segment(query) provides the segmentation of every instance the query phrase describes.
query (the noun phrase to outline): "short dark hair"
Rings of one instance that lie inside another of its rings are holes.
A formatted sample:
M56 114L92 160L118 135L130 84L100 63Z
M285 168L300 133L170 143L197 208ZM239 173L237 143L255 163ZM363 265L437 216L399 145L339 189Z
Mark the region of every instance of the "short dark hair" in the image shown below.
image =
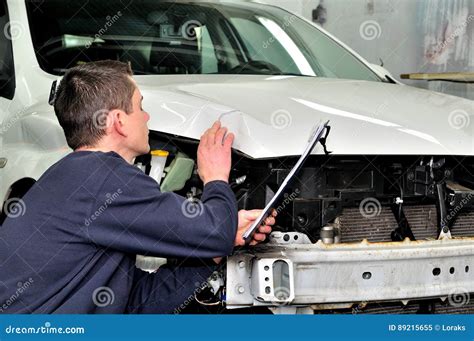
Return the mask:
M54 109L60 124L64 131L68 145L73 149L86 146L92 146L105 135L106 114L111 110L118 109L123 110L128 113L132 111L132 97L136 87L130 77L133 73L129 64L117 61L106 60L87 63L71 68L66 72L57 89L54 105Z

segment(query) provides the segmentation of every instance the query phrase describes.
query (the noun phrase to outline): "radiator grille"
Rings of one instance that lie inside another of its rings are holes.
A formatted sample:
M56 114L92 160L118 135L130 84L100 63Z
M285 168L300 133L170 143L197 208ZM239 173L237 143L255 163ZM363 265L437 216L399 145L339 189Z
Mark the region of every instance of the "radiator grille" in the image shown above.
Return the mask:
M391 232L398 227L398 226L390 207L382 207L378 215L372 217L362 214L359 208L345 208L340 218L342 242L358 242L365 238L372 242L391 241ZM417 240L430 239L437 239L437 210L435 205L404 206L405 215ZM474 208L461 212L451 230L452 235L456 237L467 236L474 236Z
M453 236L474 236L474 208L470 208L465 210L460 213L453 226L451 230Z

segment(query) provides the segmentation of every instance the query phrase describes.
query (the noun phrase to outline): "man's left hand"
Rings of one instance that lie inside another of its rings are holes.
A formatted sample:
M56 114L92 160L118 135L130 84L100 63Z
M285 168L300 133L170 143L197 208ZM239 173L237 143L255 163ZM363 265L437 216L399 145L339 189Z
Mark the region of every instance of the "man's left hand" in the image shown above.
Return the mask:
M245 246L245 241L242 236L251 225L261 214L262 210L258 209L256 210L240 210L238 213L238 228L234 244L234 246ZM267 235L271 233L272 227L275 223L275 219L277 212L273 209L271 216L267 217L264 224L261 225L258 230L254 233L253 238L249 245L255 245L262 242L266 239ZM222 257L217 257L213 259L216 264L218 264L222 261Z
M245 246L245 241L242 236L245 232L251 225L261 214L262 210L258 209L254 210L240 210L238 213L238 228L236 236L234 246ZM266 239L267 235L271 233L272 227L275 223L276 210L273 210L272 214L268 217L266 219L264 223L258 229L254 234L252 240L249 245L255 245L262 242Z

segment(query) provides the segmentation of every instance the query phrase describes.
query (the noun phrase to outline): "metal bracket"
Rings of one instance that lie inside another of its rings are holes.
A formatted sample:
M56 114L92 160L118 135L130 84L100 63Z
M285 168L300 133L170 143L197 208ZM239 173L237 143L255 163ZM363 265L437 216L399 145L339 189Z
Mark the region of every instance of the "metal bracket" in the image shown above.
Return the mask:
M270 235L269 241L268 245L284 245L305 244L312 244L309 238L306 234L297 232L272 232Z

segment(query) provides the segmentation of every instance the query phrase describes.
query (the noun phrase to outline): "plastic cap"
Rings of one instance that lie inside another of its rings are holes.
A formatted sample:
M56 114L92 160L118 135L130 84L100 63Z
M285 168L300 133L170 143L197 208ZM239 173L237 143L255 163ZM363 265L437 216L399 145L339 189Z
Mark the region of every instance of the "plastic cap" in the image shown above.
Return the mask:
M152 150L151 153L152 156L155 156L166 157L170 154L169 153L168 151L160 150Z

